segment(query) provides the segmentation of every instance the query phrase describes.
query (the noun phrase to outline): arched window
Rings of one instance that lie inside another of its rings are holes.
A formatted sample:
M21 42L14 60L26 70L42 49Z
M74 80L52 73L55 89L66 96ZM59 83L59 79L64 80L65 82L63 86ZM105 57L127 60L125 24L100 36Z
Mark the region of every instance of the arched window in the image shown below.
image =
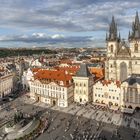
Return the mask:
M132 62L130 60L129 62L129 68L133 67L132 66Z
M134 52L138 52L138 44L135 44L134 47Z
M113 53L113 45L111 45L110 48L111 53Z
M114 61L114 65L116 68L116 61Z

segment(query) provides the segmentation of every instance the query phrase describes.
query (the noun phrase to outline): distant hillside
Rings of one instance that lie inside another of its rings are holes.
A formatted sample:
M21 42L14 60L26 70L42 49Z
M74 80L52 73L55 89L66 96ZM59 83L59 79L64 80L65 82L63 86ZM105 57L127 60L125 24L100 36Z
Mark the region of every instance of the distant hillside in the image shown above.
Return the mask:
M58 53L56 51L47 49L0 49L0 57L16 56L20 55L18 56L30 56L34 54L38 55L39 54L43 54L41 53L46 54L51 54Z

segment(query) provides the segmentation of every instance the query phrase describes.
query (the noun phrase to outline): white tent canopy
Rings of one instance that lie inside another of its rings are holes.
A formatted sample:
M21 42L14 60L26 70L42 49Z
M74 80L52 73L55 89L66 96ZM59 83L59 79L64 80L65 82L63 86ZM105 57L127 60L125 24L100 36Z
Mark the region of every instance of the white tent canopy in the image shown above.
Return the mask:
M135 109L125 108L121 108L121 112L124 113L126 113L133 114L134 110Z

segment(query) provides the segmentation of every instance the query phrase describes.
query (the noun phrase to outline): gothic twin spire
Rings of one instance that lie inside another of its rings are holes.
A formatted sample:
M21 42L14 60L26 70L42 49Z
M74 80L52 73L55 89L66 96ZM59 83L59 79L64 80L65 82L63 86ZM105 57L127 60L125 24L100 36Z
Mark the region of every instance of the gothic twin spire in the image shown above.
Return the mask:
M109 34L110 35L106 34L106 41L120 41L120 39L121 41L120 32L118 36L117 25L115 21L114 16L112 18L112 21L109 28ZM135 21L134 23L133 21L132 28L132 32L130 33L129 31L129 37L128 35L129 40L136 39L140 39L140 24L139 19L138 12L136 12Z
M120 33L118 38L117 25L115 22L114 16L112 16L112 21L109 28L109 35L106 35L106 40L109 41L119 41L120 39Z
M132 24L132 32L129 32L128 40L129 39L130 40L136 39L140 39L140 24L139 19L138 12L136 12L135 20Z

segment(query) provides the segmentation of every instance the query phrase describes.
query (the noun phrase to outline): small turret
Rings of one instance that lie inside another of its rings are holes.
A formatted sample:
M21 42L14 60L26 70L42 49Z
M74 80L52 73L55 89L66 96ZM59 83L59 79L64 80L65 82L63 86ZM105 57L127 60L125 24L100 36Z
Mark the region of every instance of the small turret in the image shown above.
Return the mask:
M128 40L131 38L131 34L129 29Z
M120 41L121 40L121 36L119 31L119 35L118 40Z

